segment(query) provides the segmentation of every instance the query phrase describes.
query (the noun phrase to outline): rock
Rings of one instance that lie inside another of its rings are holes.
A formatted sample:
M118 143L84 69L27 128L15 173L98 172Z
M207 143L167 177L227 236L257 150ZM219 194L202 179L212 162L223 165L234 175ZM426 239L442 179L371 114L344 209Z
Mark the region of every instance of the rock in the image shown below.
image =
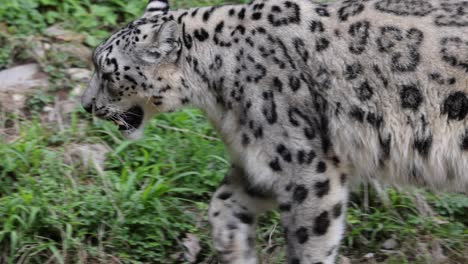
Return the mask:
M62 118L65 118L66 116L74 111L76 107L80 106L80 102L76 100L65 100L61 101L57 101L55 105L55 107L50 107L53 109L52 112L57 112L57 114L61 115ZM56 120L52 120L50 121L54 121Z
M338 263L341 264L351 264L351 263L350 259L344 256L341 256Z
M82 44L78 43L63 43L61 44L53 44L51 48L51 49L68 54L74 58L81 60L88 63L91 67L91 61L92 53L91 49L90 49Z
M76 42L81 43L85 40L85 36L81 34L67 30L65 30L58 25L54 25L46 29L44 32L45 35L56 39L68 42Z
M27 64L0 71L0 104L2 111L18 113L24 106L28 94L33 93L38 88L47 87L49 84L47 75L41 72L38 64Z
M432 217L433 221L438 224L441 225L450 223L450 222L446 220L441 217L437 216L433 216L435 217Z
M430 246L430 250L431 258L434 262L432 263L446 263L446 262L448 259L448 257L444 255L443 250L441 244L439 240L432 240Z
M106 159L106 155L111 149L105 145L101 144L72 144L68 145L65 151L66 159L67 163L74 165L80 165L85 168L94 167L99 171L103 173L104 163Z
M46 106L41 110L46 113L50 113L54 111L55 110L54 107L50 106Z
M391 250L396 248L398 246L398 242L393 238L389 238L391 239L387 239L382 245L382 248L387 250Z
M78 102L80 102L81 98L81 97L83 93L87 87L87 83L79 83L81 84L77 84L70 93L71 98L77 101Z
M75 99L60 100L56 97L54 105L48 105L43 108L39 118L41 122L46 123L55 124L59 130L63 130L67 128L70 124L72 115L69 115L81 106L80 101ZM84 132L86 130L80 130L80 132ZM84 166L87 167L88 165Z
M72 113L77 107L81 106L81 105L80 101L72 100L67 100L59 102L59 107L62 113L66 115Z
M13 94L12 97L14 103L17 104L23 104L21 103L25 102L26 98L27 97L21 94Z
M46 60L47 56L47 51L46 44L49 45L46 43L39 40L33 40L32 43L32 50L31 48L32 55L35 59L36 61L41 62Z
M2 22L1 24L0 22L0 33L8 34L8 28L7 24L6 24Z
M27 90L34 87L44 87L48 86L47 75L41 72L38 64L33 63L19 66L1 71L0 72L0 80L3 80L0 84L0 92L5 92L9 91L16 92L20 91Z
M88 82L89 83L92 76L92 72L91 71L87 69L76 68L72 68L68 70L67 71L67 72L72 80L78 82L69 94L71 100L75 101L77 105L81 103L81 97L88 86Z
M92 73L90 70L81 68L71 68L66 70L67 73L73 81L85 82L89 82L91 78L92 74Z

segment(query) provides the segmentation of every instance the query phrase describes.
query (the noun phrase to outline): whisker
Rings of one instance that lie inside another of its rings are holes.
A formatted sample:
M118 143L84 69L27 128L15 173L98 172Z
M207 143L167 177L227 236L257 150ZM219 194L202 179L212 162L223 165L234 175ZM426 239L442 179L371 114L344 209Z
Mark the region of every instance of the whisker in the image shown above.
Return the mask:
M128 123L119 115L117 115L118 121L120 121L126 129L136 129L136 128Z
M130 112L126 112L123 114L128 115L132 115L137 117L141 117L143 115L139 114L138 114Z

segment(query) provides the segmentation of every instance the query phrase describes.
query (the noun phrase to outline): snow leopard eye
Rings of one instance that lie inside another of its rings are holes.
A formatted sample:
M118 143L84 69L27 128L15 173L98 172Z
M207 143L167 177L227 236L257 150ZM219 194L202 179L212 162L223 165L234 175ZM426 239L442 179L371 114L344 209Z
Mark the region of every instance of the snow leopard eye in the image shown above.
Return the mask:
M148 50L148 55L149 55L155 58L155 59L159 59L161 57L161 53L159 51L155 50L150 50L149 52Z

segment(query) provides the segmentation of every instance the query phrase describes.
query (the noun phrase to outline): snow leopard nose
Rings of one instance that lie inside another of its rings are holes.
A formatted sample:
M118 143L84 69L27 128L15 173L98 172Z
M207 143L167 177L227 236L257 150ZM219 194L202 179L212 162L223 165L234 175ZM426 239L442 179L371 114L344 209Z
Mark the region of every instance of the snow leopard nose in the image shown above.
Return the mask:
M89 100L85 100L85 96L83 96L81 102L82 107L89 113L92 113L95 108L95 99L93 96L92 100L88 101Z
M92 103L90 104L84 104L82 105L85 110L89 113L92 113L93 108L93 104Z

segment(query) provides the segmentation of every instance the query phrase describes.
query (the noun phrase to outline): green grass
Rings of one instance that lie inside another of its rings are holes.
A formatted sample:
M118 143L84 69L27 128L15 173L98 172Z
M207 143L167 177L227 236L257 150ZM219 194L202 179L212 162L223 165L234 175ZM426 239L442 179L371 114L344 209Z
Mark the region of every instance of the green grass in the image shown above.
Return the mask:
M218 141L204 140L202 135L214 134L212 129L196 111L186 111L180 114L162 117L156 122L161 126L193 128L190 133L182 133L156 127L154 122L147 131L147 137L137 142L123 141L113 125L98 120L85 131L86 135L80 138L73 126L65 131L58 132L54 127L45 127L34 121L28 122L22 127L20 139L0 146L0 174L0 219L4 219L0 233L1 248L9 263L14 263L23 256L31 256L31 263L43 263L42 255L54 254L63 257L68 251L66 263L70 263L78 258L77 254L82 250L97 258L107 259L106 253L123 260L148 262L168 260L178 246L177 242L185 232L197 232L193 218L205 219L201 214L206 208L206 202L211 192L222 178L227 165L222 144ZM76 162L69 163L66 159L74 159L67 152L67 146L78 143L97 143L109 145L111 149L105 163L105 170L101 172L92 166L88 167Z
M88 67L88 62L75 58L71 54L51 52L39 62L49 77L51 86L30 96L25 114L0 113L0 263L122 263L178 263L182 247L181 242L186 233L196 234L201 240L202 258L207 262L215 256L210 240L206 214L210 197L223 176L228 166L228 158L221 142L216 139L216 133L199 111L190 109L174 114L161 115L148 126L145 139L133 142L124 141L113 124L93 119L79 108L66 116L65 127L41 121L43 107L54 102L56 94L70 91L76 84L68 79L65 70L71 67ZM429 217L419 211L413 194L392 189L385 190L389 203L384 203L374 190L362 187L351 196L347 233L340 252L356 262L370 251L386 263L431 263L431 257L422 248L439 244L452 263L466 263L468 254L468 197L454 194L438 194L417 190L432 208L434 215ZM6 0L0 6L0 68L35 60L31 53L33 46L28 40L29 36L40 37L48 26L58 23L68 29L86 35L85 45L94 46L119 25L140 14L146 1ZM284 251L280 250L284 243L278 223L278 212L271 212L261 218L258 235L259 252L265 263L283 263ZM103 165L84 164L80 155L71 151L69 146L100 144L109 148ZM224 1L194 1L172 1L176 7L195 6L224 3ZM391 252L381 252L383 242L392 237L400 244ZM16 139L12 141L1 130L18 127Z

